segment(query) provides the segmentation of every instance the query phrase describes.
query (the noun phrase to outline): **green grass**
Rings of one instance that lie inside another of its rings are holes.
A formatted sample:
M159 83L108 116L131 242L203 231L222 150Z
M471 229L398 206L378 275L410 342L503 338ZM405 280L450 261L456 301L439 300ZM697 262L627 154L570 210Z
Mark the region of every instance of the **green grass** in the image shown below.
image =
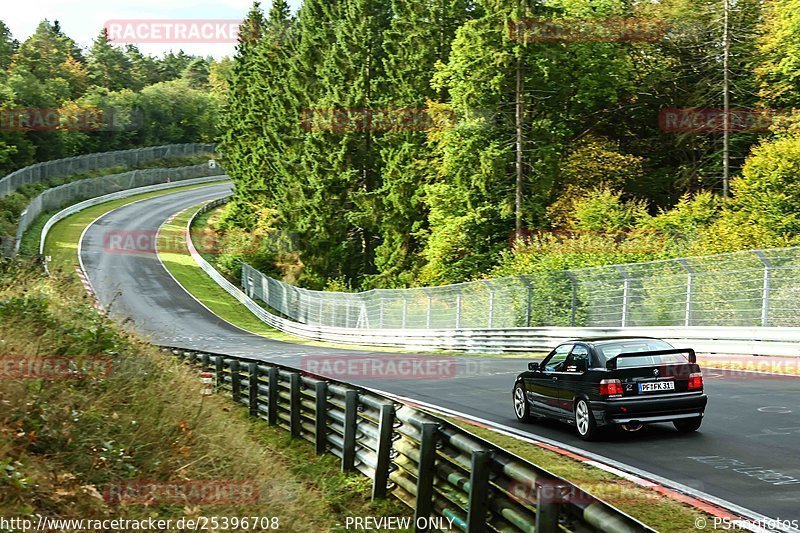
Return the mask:
M348 516L409 516L412 511L394 499L370 502L370 483L358 473L341 473L339 460L332 456L316 456L313 445L301 439L291 439L287 431L248 416L247 408L220 394L205 397L200 394L197 368L185 364L133 336L92 309L79 282L72 276L46 276L29 260L0 264L0 338L3 346L0 361L30 358L102 356L110 362L109 371L81 379L0 379L0 516L45 515L58 518L99 520L120 517L132 520L209 516L246 517L279 517L281 531L338 532ZM104 501L104 489L120 482L170 483L191 481L244 482L259 488L254 501L190 503L158 500L139 505Z
M190 255L183 239L170 238L167 240L171 245L169 250L158 249L159 257L167 269L178 281L185 288L213 312L225 320L241 328L256 334L268 336L274 338L277 332L257 318L245 307L225 291L203 272ZM160 234L181 235L193 215L198 211L200 207L193 207L181 213L170 222L163 225ZM157 242L166 242L159 237Z
M702 511L651 489L639 486L629 480L619 477L614 474L550 450L459 419L447 418L450 422L546 470L571 482L591 494L606 501L626 513L662 533L691 531L695 530L695 520L701 517L711 523L714 518Z
M413 352L395 348L349 345L341 345L308 340L285 333L270 327L253 315L247 308L218 285L196 264L181 239L168 239L173 244L168 251L159 251L159 256L167 269L186 290L221 318L245 330L271 339L293 343L341 349L395 352ZM200 206L195 206L184 211L162 227L162 232L173 235L182 233ZM159 243L164 240L159 238Z

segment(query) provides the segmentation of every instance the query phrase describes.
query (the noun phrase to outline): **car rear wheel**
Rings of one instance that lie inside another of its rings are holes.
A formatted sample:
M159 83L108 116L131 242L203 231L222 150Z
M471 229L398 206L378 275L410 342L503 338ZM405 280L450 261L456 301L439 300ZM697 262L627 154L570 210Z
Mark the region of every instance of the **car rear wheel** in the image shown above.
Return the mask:
M527 400L524 388L522 384L517 384L514 389L513 395L514 409L517 419L523 422L529 422L533 420L533 418L530 413L530 407Z
M584 440L593 440L597 434L597 427L588 402L581 398L575 405L575 423L579 437Z
M676 430L682 433L689 433L698 430L702 423L702 417L695 417L697 418L682 419L673 421Z

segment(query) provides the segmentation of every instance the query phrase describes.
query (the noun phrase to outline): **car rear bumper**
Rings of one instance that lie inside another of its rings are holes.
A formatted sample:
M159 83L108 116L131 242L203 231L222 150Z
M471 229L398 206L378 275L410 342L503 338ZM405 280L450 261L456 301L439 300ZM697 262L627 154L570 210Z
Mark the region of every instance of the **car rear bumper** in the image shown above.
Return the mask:
M605 401L591 402L591 407L598 425L637 423L667 422L680 419L702 416L705 410L708 399L706 395L702 393L687 394L629 399L625 398L613 399Z

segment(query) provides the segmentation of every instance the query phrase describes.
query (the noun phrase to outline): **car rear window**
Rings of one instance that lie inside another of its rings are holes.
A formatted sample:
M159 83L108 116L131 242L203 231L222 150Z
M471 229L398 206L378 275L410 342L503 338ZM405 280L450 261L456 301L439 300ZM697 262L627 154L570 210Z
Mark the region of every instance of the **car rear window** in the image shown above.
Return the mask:
M633 340L629 341L623 341L599 345L598 348L607 360L615 358L622 353L630 353L669 350L674 348L669 343L658 340ZM628 357L622 358L617 361L617 368L687 363L689 359L683 354L669 354L665 355L657 355L653 356L645 355L634 357Z

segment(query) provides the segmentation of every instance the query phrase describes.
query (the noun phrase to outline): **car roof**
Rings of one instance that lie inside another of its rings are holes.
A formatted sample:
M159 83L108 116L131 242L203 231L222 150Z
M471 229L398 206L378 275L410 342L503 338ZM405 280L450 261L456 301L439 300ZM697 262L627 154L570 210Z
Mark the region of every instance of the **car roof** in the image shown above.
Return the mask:
M651 337L635 336L607 336L605 337L596 337L576 339L568 342L581 342L593 344L603 344L621 341L642 340L662 340L655 338Z

